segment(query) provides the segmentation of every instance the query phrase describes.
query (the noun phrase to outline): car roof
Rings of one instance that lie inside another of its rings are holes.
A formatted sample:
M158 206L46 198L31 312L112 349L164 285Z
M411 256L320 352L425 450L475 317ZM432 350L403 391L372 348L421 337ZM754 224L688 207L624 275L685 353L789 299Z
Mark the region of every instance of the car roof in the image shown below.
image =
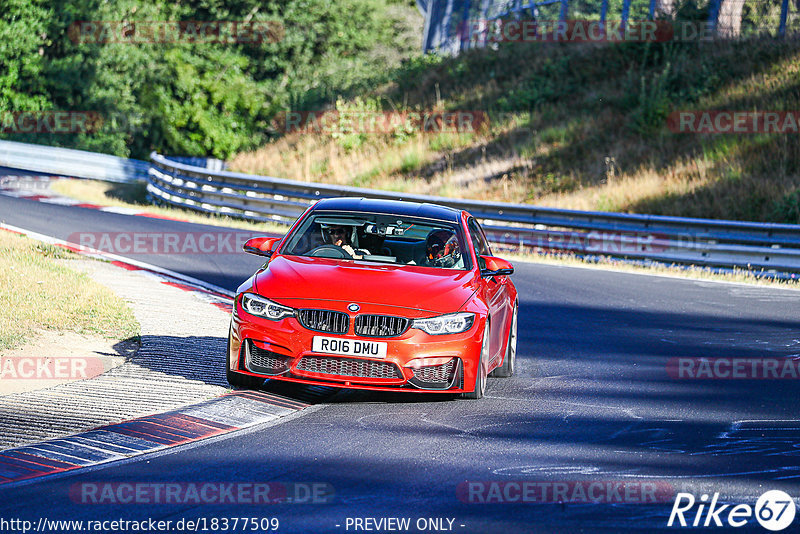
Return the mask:
M417 217L456 222L460 220L461 210L435 204L410 202L393 200L358 198L350 197L339 197L320 200L314 207L314 211L322 210L329 211L348 211L374 213L382 213L413 217Z

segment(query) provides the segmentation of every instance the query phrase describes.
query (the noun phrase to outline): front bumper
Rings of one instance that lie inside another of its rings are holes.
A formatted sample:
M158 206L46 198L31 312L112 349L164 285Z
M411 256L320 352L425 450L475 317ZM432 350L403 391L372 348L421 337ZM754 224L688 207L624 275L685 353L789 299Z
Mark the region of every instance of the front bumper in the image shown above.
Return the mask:
M480 318L464 333L434 336L413 328L396 337L369 338L355 335L353 329L355 314L350 314L350 326L346 334L330 334L307 329L294 317L274 321L251 315L244 311L237 298L231 324L228 363L230 370L246 375L313 385L384 391L417 391L459 393L473 390L480 356L484 320ZM312 351L313 337L319 335L357 341L374 341L387 343L386 358L373 358L322 353ZM377 312L365 305L364 313Z

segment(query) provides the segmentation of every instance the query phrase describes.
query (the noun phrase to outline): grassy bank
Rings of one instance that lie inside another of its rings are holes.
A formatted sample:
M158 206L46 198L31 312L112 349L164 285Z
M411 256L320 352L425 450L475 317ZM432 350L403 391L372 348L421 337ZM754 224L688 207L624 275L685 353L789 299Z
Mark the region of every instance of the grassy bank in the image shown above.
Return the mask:
M576 209L800 223L800 136L796 134L717 134L675 133L667 127L670 113L686 110L724 110L739 111L800 110L800 43L795 40L751 39L737 42L589 44L505 44L496 49L474 50L455 58L422 58L397 71L393 82L353 99L337 101L336 109L356 113L374 110L482 110L489 113L490 125L469 133L443 133L397 130L386 133L290 133L255 151L241 153L231 160L233 170L298 179L448 196L517 202Z
M66 331L103 336L107 338L123 340L138 335L139 325L126 303L107 288L91 280L86 274L70 269L65 259L78 257L58 247L46 245L6 231L0 231L0 351L20 345L40 330Z

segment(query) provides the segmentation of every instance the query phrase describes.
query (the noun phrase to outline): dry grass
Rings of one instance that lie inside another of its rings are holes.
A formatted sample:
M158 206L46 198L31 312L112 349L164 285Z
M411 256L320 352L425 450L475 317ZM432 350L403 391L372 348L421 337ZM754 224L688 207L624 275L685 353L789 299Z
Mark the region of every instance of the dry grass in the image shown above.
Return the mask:
M666 128L666 113L678 110L800 110L800 42L762 41L663 50L666 59L653 60L652 51L590 46L517 48L510 52L478 51L416 75L413 85L375 92L386 103L406 101L410 109L493 109L491 127L472 134L420 133L402 139L386 134L364 134L357 144L329 134L289 134L251 153L238 154L230 163L236 171L304 180L462 198L482 199L576 209L800 223L800 144L797 135L721 134L674 134ZM638 124L637 113L652 105L657 118ZM643 84L657 95L651 98L638 95ZM515 104L531 106L523 111L504 111ZM657 96L662 73L665 96Z
M436 149L439 142L446 142L448 146L468 147L476 136L448 134L416 136L402 143L395 142L391 137L380 135L372 136L357 149L353 150L342 146L338 140L326 135L309 135L296 133L282 137L275 142L254 152L238 154L231 162L231 168L241 172L282 177L296 180L419 193L429 193L432 189L431 184L415 175L415 171L424 166L433 165L441 158L441 152Z
M251 222L224 216L215 216L178 208L150 205L146 199L146 191L143 184L117 184L91 180L63 179L55 181L51 185L52 191L58 194L85 202L104 206L128 208L160 217L174 218L200 224L228 227L282 234L289 230L286 226L265 223Z
M60 248L40 243L7 231L0 231L0 351L23 344L33 334L41 329L99 335L111 339L124 340L139 334L139 326L127 304L110 290L91 280L86 274L70 269L68 259L76 256Z
M696 160L680 161L661 169L645 165L635 171L607 176L599 183L583 185L565 192L548 186L548 181L576 183L575 177L542 176L532 180L520 174L535 168L537 157L546 157L548 153L558 149L558 142L540 143L530 157L522 157L512 150L492 157L483 156L479 148L469 163L457 163L452 151L490 142L489 135L474 136L467 142L455 134L419 135L407 143L399 144L380 136L359 149L349 151L339 146L335 139L321 135L292 134L251 153L238 154L230 163L235 171L308 181L459 198L484 199L516 203L533 202L539 205L581 210L626 211L629 206L651 199L677 194L683 195L709 183L711 176L706 172L712 163ZM445 139L449 150L434 150ZM496 135L509 134L509 130L501 131ZM409 161L419 162L410 169Z

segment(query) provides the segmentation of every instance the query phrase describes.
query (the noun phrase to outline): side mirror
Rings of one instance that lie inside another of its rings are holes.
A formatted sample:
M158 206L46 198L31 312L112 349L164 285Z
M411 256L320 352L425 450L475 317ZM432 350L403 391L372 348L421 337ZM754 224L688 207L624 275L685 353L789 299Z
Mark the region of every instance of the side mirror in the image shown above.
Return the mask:
M260 237L255 237L246 241L243 247L243 251L252 254L260 256L269 257L273 254L274 250L282 238Z
M505 276L513 274L514 270L513 265L506 260L497 257L487 256L481 256L481 259L485 262L486 268L481 270L481 276L485 277L500 276Z

